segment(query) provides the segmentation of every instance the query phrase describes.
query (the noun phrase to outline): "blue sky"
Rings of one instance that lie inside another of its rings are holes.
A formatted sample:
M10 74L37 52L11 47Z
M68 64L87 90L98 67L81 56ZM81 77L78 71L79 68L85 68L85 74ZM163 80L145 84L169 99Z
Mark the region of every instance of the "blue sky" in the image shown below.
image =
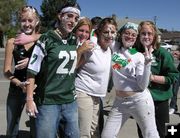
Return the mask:
M82 16L92 17L97 16L105 17L107 16L111 16L112 14L116 14L118 18L122 19L123 18L128 17L132 19L148 20L152 20L153 22L155 15L157 18L156 22L158 27L158 28L162 28L171 31L173 30L180 31L180 0L77 0L81 7L82 12L81 13ZM28 0L28 4L34 6L40 11L40 6L43 0Z

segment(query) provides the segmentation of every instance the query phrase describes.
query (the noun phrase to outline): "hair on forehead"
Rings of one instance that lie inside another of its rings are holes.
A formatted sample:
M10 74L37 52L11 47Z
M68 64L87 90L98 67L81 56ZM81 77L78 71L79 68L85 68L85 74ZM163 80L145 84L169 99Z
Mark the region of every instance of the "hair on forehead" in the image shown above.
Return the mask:
M19 18L22 18L22 15L29 12L30 13L34 14L37 19L39 20L39 15L37 9L31 6L25 5L27 6L24 6L20 9L19 14Z
M74 32L79 28L84 25L88 25L91 33L92 28L92 24L90 19L86 17L84 17L82 18L78 21L78 23L74 29L73 32Z
M117 22L111 17L107 17L103 19L101 19L103 20L99 23L98 28L97 30L101 31L106 24L111 24L115 26L115 27L117 31Z
M35 28L35 32L39 32L41 27L41 24L39 15L37 9L31 6L25 5L27 6L24 6L20 9L19 14L19 20L21 20L21 18L22 18L24 14L28 13L32 13L32 15L34 15L36 19L36 22L37 24Z

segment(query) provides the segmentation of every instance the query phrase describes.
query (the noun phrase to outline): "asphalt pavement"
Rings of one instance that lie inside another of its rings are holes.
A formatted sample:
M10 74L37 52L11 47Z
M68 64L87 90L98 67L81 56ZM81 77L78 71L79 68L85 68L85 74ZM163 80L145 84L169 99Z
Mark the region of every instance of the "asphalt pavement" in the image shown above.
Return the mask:
M3 77L2 68L3 70L4 54L4 49L0 48L0 138L8 138L5 136L6 132L6 125L7 127L6 120L6 100L8 92L9 82L8 80ZM118 138L138 138L136 124L134 119L128 119L128 120L122 128L119 133ZM27 121L29 120L28 116L26 114L24 110L20 121L20 127L19 129L20 133L20 137L18 138L28 138L29 136L29 129ZM113 90L109 93L107 95L104 99L104 117L106 120L106 118L111 107L112 106L115 95L114 89L111 89ZM180 123L180 111L178 110L179 111L175 114L170 115L170 123L168 124L175 126L176 129L176 125ZM177 101L179 109L180 109L180 88L179 90L178 97L178 101ZM168 135L170 135L170 132L168 132ZM166 137L169 138L170 138L170 136ZM180 130L176 130L179 132ZM174 132L175 134L178 132Z

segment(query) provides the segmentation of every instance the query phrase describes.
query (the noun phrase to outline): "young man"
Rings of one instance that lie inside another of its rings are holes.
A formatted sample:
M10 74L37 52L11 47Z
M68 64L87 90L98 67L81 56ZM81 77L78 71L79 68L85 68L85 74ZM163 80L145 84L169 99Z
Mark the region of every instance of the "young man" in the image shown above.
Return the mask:
M77 105L75 98L75 88L74 84L75 78L75 71L77 59L76 46L76 39L71 33L73 29L76 25L78 21L80 14L80 6L76 3L68 3L59 10L58 15L58 21L56 30L51 30L44 34L42 34L37 43L32 54L28 67L28 80L30 83L27 88L26 106L26 110L29 115L36 117L36 129L37 131L36 138L55 138L58 130L59 122L63 119L65 130L65 137L74 138L79 138L78 118ZM35 82L37 84L36 93L33 100L33 88Z

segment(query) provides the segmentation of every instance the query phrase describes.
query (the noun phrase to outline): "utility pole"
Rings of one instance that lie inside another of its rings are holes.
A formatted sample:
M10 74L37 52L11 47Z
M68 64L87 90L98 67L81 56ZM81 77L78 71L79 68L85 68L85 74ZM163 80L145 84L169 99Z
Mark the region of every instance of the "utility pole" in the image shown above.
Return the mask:
M154 16L154 23L156 26L157 22L157 16Z

